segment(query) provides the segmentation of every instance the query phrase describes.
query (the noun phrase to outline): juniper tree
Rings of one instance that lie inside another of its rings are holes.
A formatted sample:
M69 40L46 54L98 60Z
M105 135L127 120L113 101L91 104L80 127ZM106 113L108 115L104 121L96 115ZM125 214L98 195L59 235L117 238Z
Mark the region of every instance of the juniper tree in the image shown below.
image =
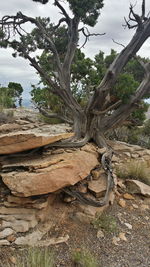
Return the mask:
M125 19L125 26L130 29L135 28L135 33L130 41L115 58L112 63L108 68L103 78L98 85L95 86L92 96L90 96L87 105L83 108L72 94L71 87L71 68L75 53L78 47L79 39L79 34L83 34L85 38L85 44L88 39L92 35L87 28L89 26L94 27L100 14L103 4L103 0L66 0L71 12L68 13L64 3L59 0L54 0L54 4L61 12L62 16L56 25L52 24L49 18L33 18L25 15L20 12L13 16L4 16L0 22L1 28L1 46L5 47L9 46L14 48L15 51L14 56L18 55L23 57L29 61L31 65L35 68L47 85L51 93L61 98L65 105L68 109L72 117L74 128L74 137L70 141L56 143L56 146L75 147L82 146L92 139L99 147L105 147L106 151L102 157L102 164L108 176L108 186L104 200L96 205L103 205L106 201L110 187L111 187L113 178L111 166L112 150L105 137L105 133L125 120L137 107L141 99L150 92L150 62L145 63L140 60L139 64L141 64L145 72L144 78L137 88L125 103L120 100L112 103L113 89L118 77L129 60L133 58L145 42L150 37L150 19L145 12L145 0L142 1L141 15L135 13L133 5L130 6L128 19ZM37 58L33 57L31 53L40 48L50 52L49 63L55 68L49 73L44 71L41 67ZM66 38L65 54L62 55L58 49L57 38L55 38L55 33L63 25L65 28L64 34L62 38ZM35 26L34 32L25 34L22 28L28 22ZM48 6L50 1L46 0L32 0ZM11 31L21 38L19 39L12 40Z

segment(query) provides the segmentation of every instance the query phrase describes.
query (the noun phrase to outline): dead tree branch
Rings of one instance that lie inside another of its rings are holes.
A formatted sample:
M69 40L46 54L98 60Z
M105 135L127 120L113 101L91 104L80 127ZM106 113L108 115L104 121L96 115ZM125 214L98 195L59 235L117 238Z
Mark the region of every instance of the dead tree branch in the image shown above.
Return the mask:
M83 27L77 31L82 32L85 37L85 42L83 44L80 48L83 48L91 36L102 36L106 34L107 33L98 34L100 33L92 33L92 35L89 31L87 27ZM86 29L87 32L85 32Z
M130 8L129 17L128 21L125 17L124 20L125 18L125 25L122 26L127 27L130 29L134 28L138 28L138 30L142 30L143 28L143 22L144 22L149 18L145 16L145 0L142 1L142 6L141 8L142 12L141 16L135 13L134 10L134 6L130 4ZM133 25L131 25L131 21L132 22L136 23Z

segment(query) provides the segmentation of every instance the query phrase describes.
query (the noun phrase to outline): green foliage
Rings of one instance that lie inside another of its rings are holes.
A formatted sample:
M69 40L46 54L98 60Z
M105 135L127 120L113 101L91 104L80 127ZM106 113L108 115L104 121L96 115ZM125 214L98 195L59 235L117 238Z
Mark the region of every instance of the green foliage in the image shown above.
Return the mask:
M119 77L114 88L113 92L115 96L119 99L121 99L123 103L127 103L129 99L130 96L134 93L137 88L139 84L138 82L134 80L134 77L130 74L126 73L122 73Z
M143 67L142 68L141 64L139 64L138 60L134 59L131 59L125 67L124 70L126 72L129 74L133 75L134 79L139 82L141 82L142 81L145 74ZM144 58L142 58L142 62L143 61L146 63L147 60ZM138 58L140 59L140 55Z
M14 98L20 98L22 93L23 93L23 89L20 83L11 82L10 81L8 85L9 91L9 95Z
M105 64L106 70L108 68L113 61L117 55L117 52L115 50L111 49L111 52L109 56L108 54L105 58Z
M42 87L44 88L37 87L34 85L32 85L31 95L33 103L35 103L39 105L37 106L41 106L45 108L49 109L54 112L58 113L62 113L63 109L63 104L61 102L60 98L55 95L54 95L49 91L47 87Z
M14 100L13 99L9 94L9 88L5 87L0 87L0 109L3 110L3 108L12 108L14 104Z
M86 249L83 248L79 250L75 250L72 254L72 259L74 263L78 266L85 267L100 267L100 265L98 263L97 259Z
M150 119L148 120L144 123L142 131L143 133L144 134L148 136L150 136Z
M62 123L62 120L57 118L49 118L45 116L44 116L41 114L39 114L39 120L47 124L58 124Z
M8 84L8 87L0 87L0 107L3 108L11 108L15 106L15 103L17 99L20 103L21 98L22 100L21 95L23 91L23 89L21 85L22 84L11 82Z
M72 10L73 14L77 16L83 23L92 27L95 25L100 14L100 9L102 9L103 5L103 0L71 0L67 0L69 3L70 9Z
M93 224L96 229L101 229L109 233L112 233L117 232L118 228L117 227L117 223L115 218L107 214L103 213L102 215L96 218L93 222Z
M150 175L149 177L150 169L147 165L146 162L142 162L137 160L132 160L129 162L125 162L127 163L122 164L116 168L116 172L117 176L123 179L133 179L138 180L147 184L150 185Z

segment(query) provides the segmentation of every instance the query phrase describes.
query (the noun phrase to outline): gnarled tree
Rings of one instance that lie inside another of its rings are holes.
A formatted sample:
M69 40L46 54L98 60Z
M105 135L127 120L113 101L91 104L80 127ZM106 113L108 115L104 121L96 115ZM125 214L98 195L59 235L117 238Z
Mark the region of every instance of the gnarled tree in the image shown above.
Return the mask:
M4 47L11 46L21 56L28 60L37 71L47 85L51 93L59 96L70 112L74 127L74 138L68 142L59 143L55 146L77 146L82 146L91 139L100 147L106 147L106 152L102 157L102 164L108 176L108 187L104 200L96 205L103 205L106 201L112 182L113 177L112 173L111 164L112 151L105 138L105 133L119 124L124 121L137 106L141 99L150 92L150 62L147 63L139 62L143 67L145 71L145 76L135 92L130 97L127 104L120 101L112 101L113 97L112 89L119 75L130 59L136 56L136 54L150 35L150 18L145 16L145 0L142 1L142 10L141 15L136 14L132 5L130 5L129 16L129 20L125 19L126 27L136 29L134 36L126 47L116 57L106 72L100 84L96 87L85 108L81 107L73 95L71 89L71 67L79 41L79 34L82 33L87 40L91 35L85 26L94 26L100 13L100 10L103 6L103 0L66 0L73 15L71 17L60 0L54 0L54 4L61 12L62 17L59 21L57 25L51 24L49 19L33 18L25 15L19 12L14 16L4 16L0 22L2 31L1 35L2 39L1 45ZM31 56L31 52L33 52L38 48L50 53L49 64L53 64L53 70L49 73L45 72L42 68L37 58ZM58 34L59 28L62 33L62 38L66 39L65 54L61 55L61 48L59 51L56 35L56 31ZM32 33L25 33L21 27L28 22L32 23L35 27ZM20 38L20 40L16 39L12 41L11 36L12 29ZM48 5L49 0L33 0L33 1ZM80 27L81 22L84 26ZM62 30L62 24L65 30Z

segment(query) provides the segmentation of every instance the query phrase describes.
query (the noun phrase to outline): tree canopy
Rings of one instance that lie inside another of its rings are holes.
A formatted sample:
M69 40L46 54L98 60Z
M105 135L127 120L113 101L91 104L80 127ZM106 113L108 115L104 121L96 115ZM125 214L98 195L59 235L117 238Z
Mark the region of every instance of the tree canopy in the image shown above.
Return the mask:
M6 108L11 108L15 107L16 103L17 100L18 102L18 104L21 105L22 99L21 94L22 96L23 89L20 83L10 82L9 83L7 87L0 86L0 105L1 109Z

